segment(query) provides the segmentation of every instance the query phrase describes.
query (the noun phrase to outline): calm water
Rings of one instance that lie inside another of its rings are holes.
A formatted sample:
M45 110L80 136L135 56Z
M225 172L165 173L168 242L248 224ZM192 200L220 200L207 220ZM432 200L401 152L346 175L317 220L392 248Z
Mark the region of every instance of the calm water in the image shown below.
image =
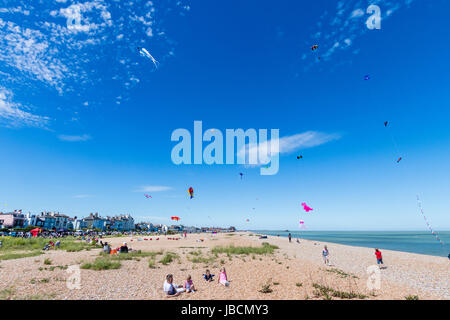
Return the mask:
M439 233L440 239L444 242L444 246L437 241L434 236L427 232L412 231L402 232L356 231L290 231L293 238L299 237L304 239L320 241L363 247L377 248L430 255L447 257L450 252L450 231L444 231ZM277 235L287 237L289 232L283 231L255 230L256 234Z

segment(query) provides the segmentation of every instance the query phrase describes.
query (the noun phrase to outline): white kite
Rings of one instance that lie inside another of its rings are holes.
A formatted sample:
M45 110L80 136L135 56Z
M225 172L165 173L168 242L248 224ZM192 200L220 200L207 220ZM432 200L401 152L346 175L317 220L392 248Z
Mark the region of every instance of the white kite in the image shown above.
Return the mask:
M139 47L138 48L140 55L141 55L148 58L152 61L156 68L158 68L158 65L159 63L145 48Z

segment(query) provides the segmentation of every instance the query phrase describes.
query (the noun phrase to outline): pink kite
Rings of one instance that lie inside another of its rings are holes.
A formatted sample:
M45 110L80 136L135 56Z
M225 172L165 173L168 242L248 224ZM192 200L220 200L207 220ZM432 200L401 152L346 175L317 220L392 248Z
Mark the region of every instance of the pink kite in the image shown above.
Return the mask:
M147 198L152 198L152 196L147 194L143 195Z
M307 203L303 203L301 204L306 212L312 211L314 209L310 207L305 204Z

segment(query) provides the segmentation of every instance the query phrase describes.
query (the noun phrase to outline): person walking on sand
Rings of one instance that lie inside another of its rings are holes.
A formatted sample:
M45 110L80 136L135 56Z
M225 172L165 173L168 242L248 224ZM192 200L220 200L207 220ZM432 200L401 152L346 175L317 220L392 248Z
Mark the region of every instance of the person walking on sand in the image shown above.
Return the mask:
M382 256L381 251L378 250L378 248L375 248L375 253L377 260L377 264L383 264Z
M328 265L329 265L329 252L327 246L325 245L323 250L322 253L323 259L325 264Z
M288 236L289 241L291 244L291 233L289 233Z

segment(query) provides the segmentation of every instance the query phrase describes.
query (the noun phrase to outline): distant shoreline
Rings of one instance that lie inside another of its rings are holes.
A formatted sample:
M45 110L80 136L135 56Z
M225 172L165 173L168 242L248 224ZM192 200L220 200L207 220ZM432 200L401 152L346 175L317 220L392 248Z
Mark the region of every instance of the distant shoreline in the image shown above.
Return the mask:
M447 257L450 252L450 247L447 245L443 246L434 239L428 232L422 231L313 231L299 230L295 231L275 230L248 230L251 232L264 235L286 237L290 232L294 239L298 238L303 240L332 243L349 246L368 248L378 248L387 250L425 255L435 257ZM439 233L444 242L450 243L450 231L443 231Z

